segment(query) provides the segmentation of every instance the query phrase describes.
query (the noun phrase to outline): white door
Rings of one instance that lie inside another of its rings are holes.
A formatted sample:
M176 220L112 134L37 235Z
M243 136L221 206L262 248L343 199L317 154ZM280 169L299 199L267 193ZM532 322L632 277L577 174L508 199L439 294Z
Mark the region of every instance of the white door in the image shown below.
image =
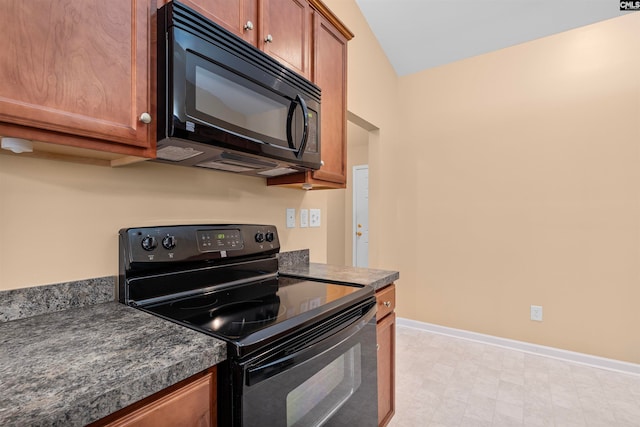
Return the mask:
M357 267L368 267L369 220L368 203L368 186L369 170L368 165L353 166L353 228L354 232L353 241L353 265Z

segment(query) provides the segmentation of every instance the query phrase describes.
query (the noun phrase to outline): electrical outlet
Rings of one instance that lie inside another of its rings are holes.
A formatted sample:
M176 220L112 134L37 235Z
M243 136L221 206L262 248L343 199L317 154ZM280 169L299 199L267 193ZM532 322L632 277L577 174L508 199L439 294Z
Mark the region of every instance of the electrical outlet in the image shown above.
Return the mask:
M321 210L319 209L311 209L309 210L310 216L310 227L320 227L321 225Z
M296 217L295 208L287 208L286 211L286 227L289 228L295 228L296 224Z
M309 226L309 210L307 209L300 209L300 228L305 228Z
M543 321L543 308L544 307L540 306L531 305L530 308L530 319L534 321Z

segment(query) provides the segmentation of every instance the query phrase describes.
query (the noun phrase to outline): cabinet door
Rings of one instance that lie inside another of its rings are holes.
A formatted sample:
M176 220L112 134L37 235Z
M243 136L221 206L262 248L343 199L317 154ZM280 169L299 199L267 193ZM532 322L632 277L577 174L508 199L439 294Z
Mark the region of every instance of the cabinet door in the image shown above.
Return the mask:
M237 35L256 47L258 42L257 0L188 0L182 2L205 16L224 27L229 31Z
M138 120L143 112L150 113L149 66L149 1L140 0L82 1L72 0L5 0L2 5L0 24L3 33L0 39L0 82L0 134L47 141L47 131L54 142L65 141L60 137L66 135L85 138L87 143L83 145L73 138L69 144L102 149L131 154L141 154L121 147L132 146L144 149L154 146L153 125L148 125Z
M322 89L321 120L321 153L324 164L318 171L312 172L313 179L332 182L343 186L346 182L346 121L347 55L347 39L331 25L324 17L317 13L314 16L314 67L313 80Z
M311 8L306 0L261 0L261 11L262 21L260 27L260 40L258 45L263 51L293 70L309 79L310 36L311 32Z
M377 327L378 355L378 418L379 426L386 426L395 412L395 331L396 313L391 313L378 322Z
M215 378L211 372L203 377L179 388L127 414L105 424L99 424L108 427L165 427L178 426L209 427L217 425L216 415L212 408L214 398Z

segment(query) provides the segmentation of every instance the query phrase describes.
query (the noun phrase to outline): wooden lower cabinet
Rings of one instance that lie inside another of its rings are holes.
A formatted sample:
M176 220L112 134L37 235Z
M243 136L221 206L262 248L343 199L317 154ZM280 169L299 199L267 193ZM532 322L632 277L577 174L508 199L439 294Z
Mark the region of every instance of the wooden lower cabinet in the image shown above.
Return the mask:
M376 292L376 296L378 305L377 316L378 367L378 418L379 426L386 426L395 413L395 365L396 315L394 311L395 307L395 285L392 284Z
M215 367L196 375L136 403L90 425L90 427L164 427L184 426L195 427L212 427L217 426L216 381L216 371Z

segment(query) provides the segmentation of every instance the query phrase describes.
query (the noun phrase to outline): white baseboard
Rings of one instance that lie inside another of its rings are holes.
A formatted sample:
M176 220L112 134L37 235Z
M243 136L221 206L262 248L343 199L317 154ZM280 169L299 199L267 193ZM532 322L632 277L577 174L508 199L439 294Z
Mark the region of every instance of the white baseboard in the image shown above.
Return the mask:
M640 364L637 364L581 353L514 340L458 329L413 320L404 318L397 318L397 326L402 326L473 341L538 355L549 357L598 368L636 375L640 375Z

